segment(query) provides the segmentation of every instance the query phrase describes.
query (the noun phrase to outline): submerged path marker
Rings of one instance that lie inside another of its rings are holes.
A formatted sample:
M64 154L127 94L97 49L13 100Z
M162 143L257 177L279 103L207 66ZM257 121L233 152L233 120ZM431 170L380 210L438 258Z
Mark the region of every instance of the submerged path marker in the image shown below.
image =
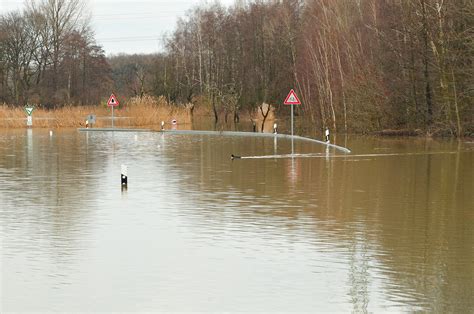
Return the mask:
M292 147L292 154L294 154L294 145L293 141L294 129L293 124L294 126L293 119L294 121L293 105L300 105L301 103L294 90L292 89L291 89L286 98L284 102L285 105L291 105L291 129L292 143L291 141Z

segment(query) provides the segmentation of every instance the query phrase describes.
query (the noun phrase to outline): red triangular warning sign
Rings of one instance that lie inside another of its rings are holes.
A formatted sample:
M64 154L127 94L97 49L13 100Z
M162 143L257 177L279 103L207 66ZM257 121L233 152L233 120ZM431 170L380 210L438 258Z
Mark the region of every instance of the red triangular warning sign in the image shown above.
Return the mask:
M300 105L301 103L299 99L293 89L291 89L284 102L285 105Z
M108 106L118 106L119 104L119 103L115 95L112 93L107 103Z

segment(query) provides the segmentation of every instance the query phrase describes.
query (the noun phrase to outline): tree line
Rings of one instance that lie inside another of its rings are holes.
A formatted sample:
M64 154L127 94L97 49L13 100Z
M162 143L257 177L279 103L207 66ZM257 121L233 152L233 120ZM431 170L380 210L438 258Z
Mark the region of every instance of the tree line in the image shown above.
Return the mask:
M97 104L105 91L110 89L112 83L110 74L111 70L102 48L95 43L84 2L80 0L46 0L36 1L25 1L25 8L21 11L15 11L3 14L0 18L0 101L16 105L23 105L29 103L40 103L47 106L54 106L68 104L78 105Z
M267 1L237 2L233 7L226 9L218 5L196 8L186 19L179 22L175 31L168 40L164 68L159 75L162 82L156 92L190 102L193 97L204 95L215 111L219 108L235 112L242 108L267 102L280 107L290 88L295 88L303 102L303 110L317 125L330 127L334 130L368 132L385 128L410 128L459 135L473 132L473 118L474 74L473 67L474 45L474 2L470 0L370 0L348 1L318 0Z
M275 106L279 115L285 114L283 100L290 89L295 89L303 104L297 111L319 127L327 127L340 132L370 132L383 129L419 129L424 132L457 136L474 133L474 73L473 69L474 43L474 0L255 0L251 1L237 0L233 6L225 7L215 3L196 7L177 23L175 29L164 41L165 51L151 55L121 55L105 58L100 47L94 45L92 34L71 15L66 27L55 29L54 15L44 9L58 3L75 3L80 7L80 1L43 0L42 5L30 7L16 18L31 26L18 28L36 30L39 25L42 32L28 31L23 35L14 33L16 17L13 13L2 17L1 80L1 96L4 101L20 104L34 95L43 101L85 103L97 101L103 88L112 88L124 97L149 95L164 96L172 103L190 103L208 107L215 120L231 118L238 122L240 112L254 110L266 102ZM24 45L35 48L18 54L14 44L30 33L40 35L34 40L28 39ZM43 18L37 20L33 18L37 14Z

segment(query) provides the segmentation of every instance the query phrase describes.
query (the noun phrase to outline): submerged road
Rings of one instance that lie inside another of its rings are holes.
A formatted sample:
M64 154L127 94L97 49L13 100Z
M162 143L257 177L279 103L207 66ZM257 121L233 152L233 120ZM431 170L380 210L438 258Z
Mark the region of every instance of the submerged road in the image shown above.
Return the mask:
M351 151L347 148L315 139L304 137L296 135L282 134L267 133L249 132L227 131L218 131L184 130L160 130L156 131L147 129L138 129L116 128L80 128L79 131L106 131L129 132L158 132L172 134L200 135L227 136L259 137L275 138L300 140L325 145L325 146L334 148L345 153L351 153Z

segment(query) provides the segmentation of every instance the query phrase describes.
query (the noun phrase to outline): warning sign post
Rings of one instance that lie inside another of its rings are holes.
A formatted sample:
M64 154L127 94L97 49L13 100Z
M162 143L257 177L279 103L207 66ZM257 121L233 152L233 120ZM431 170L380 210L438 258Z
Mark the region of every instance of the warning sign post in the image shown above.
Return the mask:
M112 108L112 128L114 128L114 107L118 106L119 104L119 102L114 94L112 93L107 102L107 105Z
M290 105L291 107L291 132L292 156L294 153L294 144L293 140L294 130L293 132L294 126L293 128L294 122L293 124L294 116L294 112L293 105L300 105L301 103L294 90L292 89L291 89L286 98L284 102L285 105Z

